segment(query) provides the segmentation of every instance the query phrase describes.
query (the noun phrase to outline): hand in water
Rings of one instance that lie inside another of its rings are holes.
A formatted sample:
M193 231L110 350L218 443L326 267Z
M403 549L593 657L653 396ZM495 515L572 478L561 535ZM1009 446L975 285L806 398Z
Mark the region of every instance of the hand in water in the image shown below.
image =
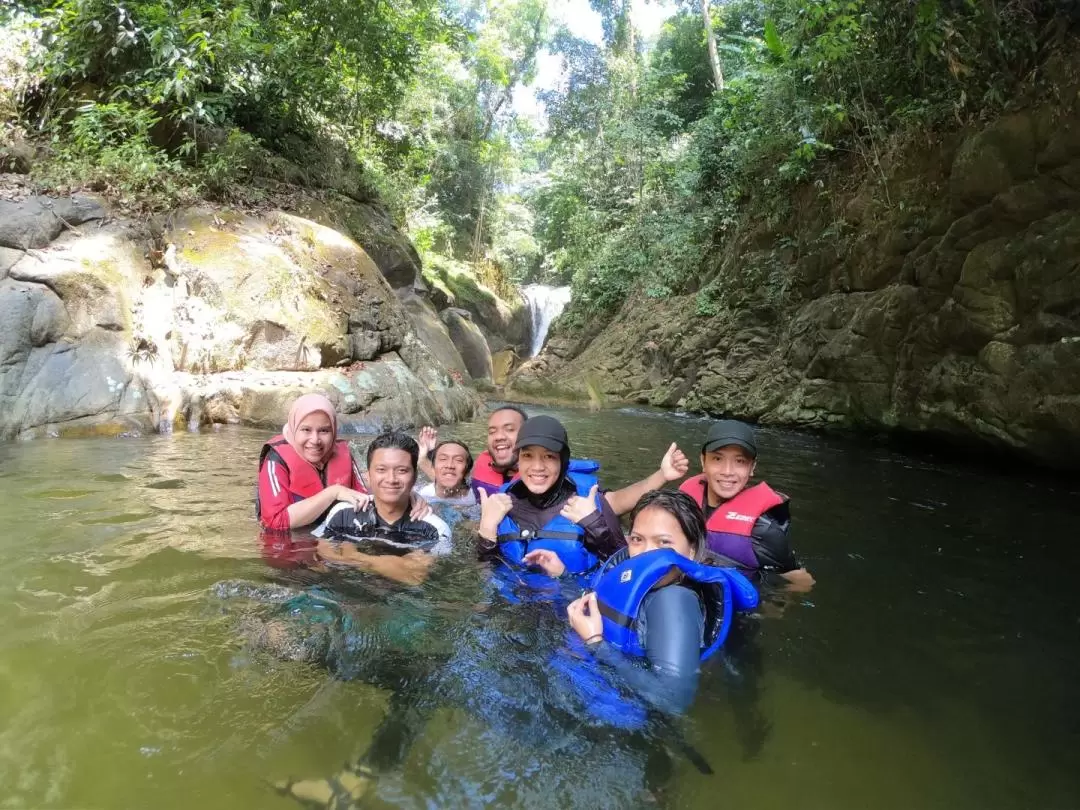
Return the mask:
M431 426L425 426L420 429L418 439L418 443L420 451L422 457L427 457L435 448L438 442L438 433L437 429Z
M560 515L576 524L580 524L585 519L597 511L596 498L598 490L598 484L594 484L590 490L587 498L576 495L571 496L561 510Z
M689 460L685 455L678 447L676 443L672 443L665 454L661 462L660 469L665 481L670 482L677 480L685 476L689 470Z
M567 609L568 618L571 626L584 641L599 641L598 636L602 637L603 628L602 620L597 603L595 592L589 592L570 604Z
M565 571L565 566L561 560L555 552L548 550L535 550L524 555L523 560L527 565L538 567L551 577L560 577Z

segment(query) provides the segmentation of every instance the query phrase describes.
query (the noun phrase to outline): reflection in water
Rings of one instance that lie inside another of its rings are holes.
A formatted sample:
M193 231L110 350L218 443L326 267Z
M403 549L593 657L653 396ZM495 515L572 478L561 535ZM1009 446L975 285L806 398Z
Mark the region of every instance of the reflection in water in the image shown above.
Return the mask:
M404 717L410 743L363 804L371 807L636 806L651 792L659 803L682 807L1067 808L1080 789L1080 738L1072 687L1080 661L1080 616L1067 596L1080 551L1074 542L1077 494L1069 482L906 455L867 444L767 429L761 432L761 473L793 498L794 546L820 583L813 591L762 611L754 643L706 666L696 705L677 735L654 724L634 733L597 725L550 664L565 630L554 611L506 609L464 551L420 591L291 566L267 566L251 506L260 433L241 430L129 440L46 441L0 445L0 718L0 807L186 808L291 807L266 786L267 779L327 776L368 753L387 717ZM324 589L352 623L352 645L336 678L321 661L279 659L242 640L246 620L270 617L283 608L251 594L220 598L210 588L227 581L279 587L287 598ZM563 413L576 451L602 459L604 486L617 487L649 473L672 438L694 457L707 425L701 420L645 412ZM479 446L485 430L479 422L444 429ZM717 773L704 776L679 746L699 753Z

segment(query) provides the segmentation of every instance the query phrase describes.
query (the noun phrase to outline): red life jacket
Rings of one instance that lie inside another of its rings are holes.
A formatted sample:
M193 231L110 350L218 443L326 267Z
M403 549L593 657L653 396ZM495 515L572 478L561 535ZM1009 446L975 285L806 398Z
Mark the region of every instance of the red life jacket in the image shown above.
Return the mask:
M351 488L353 481L353 466L350 448L345 440L336 440L330 458L321 472L298 454L282 435L278 435L262 446L259 464L260 468L268 455L273 451L278 455L289 473L289 481L286 486L294 504L316 494L329 486L339 484Z
M512 479L512 475L503 472L495 468L492 457L488 451L484 451L477 458L474 464L471 475L471 486L479 500L479 489L485 490L489 495L497 493L506 483Z
M707 543L711 550L730 559L743 568L754 569L760 567L751 540L752 531L758 518L770 509L785 502L786 498L773 490L768 484L762 482L754 486L746 488L714 510L706 522ZM704 509L707 502L707 482L703 473L689 479L680 486L680 491L689 495Z

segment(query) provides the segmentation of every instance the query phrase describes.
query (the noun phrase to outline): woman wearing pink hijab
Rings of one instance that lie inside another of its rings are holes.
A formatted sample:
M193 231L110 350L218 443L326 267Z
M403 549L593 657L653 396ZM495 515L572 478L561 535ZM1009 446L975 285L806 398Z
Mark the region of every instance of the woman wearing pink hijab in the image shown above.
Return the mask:
M338 501L350 503L358 510L365 508L370 498L346 441L337 439L337 420L335 408L328 398L320 394L307 394L298 398L291 406L287 422L280 435L268 441L261 450L257 506L260 522L266 529L285 530L300 528L319 522L327 511Z

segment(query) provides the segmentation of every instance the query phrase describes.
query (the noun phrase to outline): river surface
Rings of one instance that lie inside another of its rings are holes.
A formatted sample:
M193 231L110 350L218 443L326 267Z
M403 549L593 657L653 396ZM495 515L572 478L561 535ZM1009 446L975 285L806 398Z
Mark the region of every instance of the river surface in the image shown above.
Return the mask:
M697 702L679 733L716 771L704 776L674 747L672 773L646 806L761 808L1075 808L1080 806L1080 610L1072 596L1080 566L1078 486L1008 465L982 466L908 455L873 444L763 429L759 473L793 498L794 546L819 583L809 595L767 603L751 647L730 663L707 664ZM215 591L216 582L279 583L301 590L317 580L265 563L251 505L260 432L233 429L139 439L38 441L0 445L0 808L289 808L267 783L290 777L326 777L363 751L388 710L392 683L332 677L322 665L282 660L250 645L245 627L275 608ZM626 807L644 804L640 789L662 737L635 737L575 718L544 664L560 644L553 618L498 601L464 551L422 590L410 591L354 577L323 580L325 594L344 587L359 628L351 654L362 663L388 657L405 693L431 688L422 728L400 765L381 778L363 807ZM603 459L605 486L617 487L651 471L672 439L692 452L708 427L700 420L652 413L551 411L566 420L576 455ZM480 421L442 429L480 446L485 428Z

